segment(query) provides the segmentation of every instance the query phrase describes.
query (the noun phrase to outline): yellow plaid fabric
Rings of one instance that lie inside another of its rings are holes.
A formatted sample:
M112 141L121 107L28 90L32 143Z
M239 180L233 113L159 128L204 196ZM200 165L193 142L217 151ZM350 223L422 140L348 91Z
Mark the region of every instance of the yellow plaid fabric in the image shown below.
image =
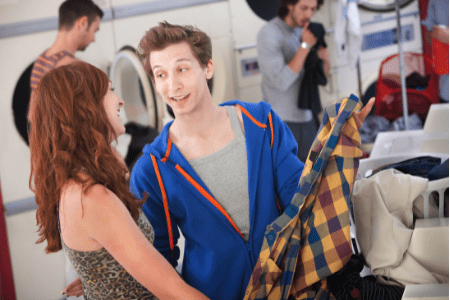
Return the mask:
M268 226L261 251L246 291L245 300L274 299L335 299L327 290L326 277L340 270L350 258L352 251L350 238L349 205L351 192L362 152L358 147L360 143L359 133L351 113L361 108L361 103L356 96L352 95L338 103L326 108L323 121L311 149L295 195L291 203L280 217Z

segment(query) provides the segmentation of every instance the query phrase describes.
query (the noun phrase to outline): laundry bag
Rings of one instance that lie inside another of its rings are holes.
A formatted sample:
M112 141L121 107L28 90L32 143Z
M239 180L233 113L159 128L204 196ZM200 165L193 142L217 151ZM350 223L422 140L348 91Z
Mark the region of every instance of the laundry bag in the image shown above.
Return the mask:
M431 104L439 102L439 79L437 74L433 70L432 59L428 56L421 53L409 52L404 52L404 61L406 84L406 89L408 108L408 114L417 113L422 120L425 120ZM376 86L376 99L375 103L374 114L384 117L391 121L403 116L403 109L399 57L398 53L388 57L381 63L378 80Z
M449 45L441 42L440 41L436 39L432 39L432 60L434 71L439 75L449 74Z

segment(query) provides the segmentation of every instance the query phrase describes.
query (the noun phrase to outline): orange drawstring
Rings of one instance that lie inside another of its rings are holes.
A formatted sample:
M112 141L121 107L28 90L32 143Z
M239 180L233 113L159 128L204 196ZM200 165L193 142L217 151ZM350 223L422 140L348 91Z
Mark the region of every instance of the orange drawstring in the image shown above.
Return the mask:
M271 150L273 147L274 135L274 131L273 126L271 113L270 112L268 116L271 132Z
M274 132L272 118L271 113L269 113L268 118L271 131L271 151L273 147L274 136ZM278 199L276 194L275 192L275 197L277 206L280 213L281 215L282 211L282 210Z
M264 124L263 124L258 121L246 110L242 107L243 106L238 105L242 112L251 120L258 126L262 128L266 128L268 126ZM272 151L274 139L274 131L271 113L269 111L268 117L271 133L271 141L270 146ZM276 203L280 213L280 215L282 211L276 193L275 194Z
M167 222L170 246L173 254L174 246L173 235L170 216L169 211L167 196L165 190L159 170L155 157L151 154L151 157L155 171L161 191L162 195L165 214Z
M242 112L251 120L258 126L262 128L266 128L268 126L264 124L263 124L258 121L245 109L241 106L238 105Z
M205 190L186 172L177 164L175 167L201 194L223 214L230 223L234 229L238 232L241 237L243 237L243 235L227 213L219 203ZM155 157L151 155L152 160L155 171L161 191L162 195L164 208L166 217L169 236L170 246L173 254L174 245L173 234L166 192L164 187L157 163ZM238 105L242 112L252 121L258 126L262 128L266 128L268 126L257 121L246 109L245 110L242 106ZM272 150L274 138L274 132L272 118L271 113L269 113L268 118L271 131L271 143L270 145ZM171 150L172 144L171 140L168 137L168 143L165 155L161 160L163 162L167 161ZM281 214L281 207L277 197L275 193L276 204Z
M222 213L230 223L235 230L243 237L243 235L227 213L217 201L205 190L191 177L190 177L177 163L176 168L193 186Z
M165 155L161 160L162 162L166 162L169 156L171 150L172 144L171 140L168 137L168 143Z

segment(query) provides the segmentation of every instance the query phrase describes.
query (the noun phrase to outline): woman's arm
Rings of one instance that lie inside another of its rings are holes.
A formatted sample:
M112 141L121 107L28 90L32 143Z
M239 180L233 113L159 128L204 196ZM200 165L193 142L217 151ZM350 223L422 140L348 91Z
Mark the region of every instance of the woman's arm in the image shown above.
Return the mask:
M173 250L171 247L169 236L168 223L166 218L162 193L158 181L150 154L146 153L138 159L132 170L130 181L130 189L137 199L142 199L145 193L149 196L142 209L148 219L152 225L155 233L154 247L165 257L174 268L178 265L178 261L180 257L180 250L177 244L180 236L176 220L172 214L169 214L173 239ZM161 174L162 178L165 175Z
M95 185L83 199L84 214L82 219L87 229L88 234L105 248L133 277L156 296L160 299L208 299L205 295L185 283L168 261L160 254L146 238L134 221L126 208L117 196L109 190L100 185Z

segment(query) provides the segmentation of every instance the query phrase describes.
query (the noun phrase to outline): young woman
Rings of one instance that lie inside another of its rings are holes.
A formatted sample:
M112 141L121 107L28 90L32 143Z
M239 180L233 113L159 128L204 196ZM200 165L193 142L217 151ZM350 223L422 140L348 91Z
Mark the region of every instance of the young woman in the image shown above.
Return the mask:
M40 239L38 243L47 241L46 253L56 252L64 248L72 264L79 274L83 287L83 293L86 299L168 299L208 299L203 294L186 284L168 262L152 245L154 234L152 226L141 211L141 206L145 199L138 201L129 191L126 179L127 168L121 164L110 143L125 131L119 115L123 101L114 94L106 74L100 70L86 63L78 62L51 70L42 79L37 89L36 100L32 107L32 126L30 136L31 165L30 188L35 192Z

